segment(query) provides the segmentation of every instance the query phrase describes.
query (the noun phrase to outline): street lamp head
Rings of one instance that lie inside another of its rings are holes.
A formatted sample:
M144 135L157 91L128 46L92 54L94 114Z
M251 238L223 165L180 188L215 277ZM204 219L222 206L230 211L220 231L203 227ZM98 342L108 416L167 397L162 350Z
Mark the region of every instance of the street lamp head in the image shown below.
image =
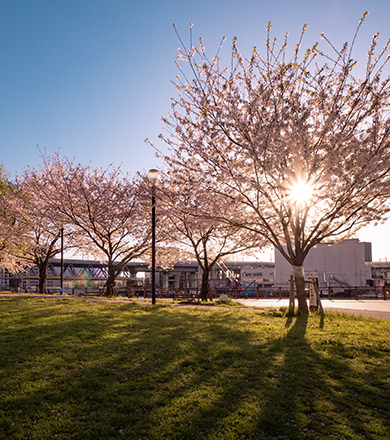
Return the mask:
M152 184L155 186L159 178L159 171L156 169L150 169L148 173L148 177Z

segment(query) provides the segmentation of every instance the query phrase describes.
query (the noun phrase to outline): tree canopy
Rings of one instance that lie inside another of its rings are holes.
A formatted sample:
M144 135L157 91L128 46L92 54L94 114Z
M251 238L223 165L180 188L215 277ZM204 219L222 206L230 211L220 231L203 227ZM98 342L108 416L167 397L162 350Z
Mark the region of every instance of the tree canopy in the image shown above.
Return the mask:
M260 237L253 233L249 233L238 226L220 219L222 212L225 219L229 217L234 218L235 205L225 198L211 194L207 187L203 186L203 180L197 180L193 177L189 179L177 173L175 167L171 168L163 176L157 195L159 199L159 211L163 213L165 221L164 228L166 236L164 241L166 245L175 247L174 257L176 261L180 258L196 260L202 272L201 295L202 300L207 300L209 289L209 275L214 266L230 256L241 253L247 253L256 248L260 247Z
M151 227L149 219L149 209L145 209L145 205L150 203L149 196L145 189L141 178L131 178L127 175L122 174L120 168L102 169L95 169L88 165L77 164L67 158L57 154L44 159L43 168L30 172L31 180L30 186L38 188L42 191L42 199L46 208L50 209L61 218L65 224L69 225L77 239L77 246L80 251L84 249L98 260L107 262L108 268L108 276L106 288L106 294L110 296L114 294L114 288L115 280L128 262L143 255L151 246Z
M372 38L362 78L356 73L362 67L353 57L354 44L366 13L360 22L351 44L337 49L326 36L321 34L326 46L323 50L317 42L306 50L301 50L306 24L295 48L291 52L286 35L280 47L271 36L271 24L268 28L264 54L255 47L248 58L241 56L236 39L233 40L230 66L224 67L220 56L208 57L201 38L198 46L180 49L177 63L181 73L175 80L177 95L172 101L172 111L164 120L167 130L161 137L171 148L165 159L169 165L181 167L183 173L201 174L211 193L225 197L240 206L240 215L233 220L222 215L221 219L263 236L294 266L300 309L306 310L302 264L310 249L324 240L345 238L367 223L381 220L389 210L390 132L390 89L387 69L389 40L381 50L377 49L378 33Z

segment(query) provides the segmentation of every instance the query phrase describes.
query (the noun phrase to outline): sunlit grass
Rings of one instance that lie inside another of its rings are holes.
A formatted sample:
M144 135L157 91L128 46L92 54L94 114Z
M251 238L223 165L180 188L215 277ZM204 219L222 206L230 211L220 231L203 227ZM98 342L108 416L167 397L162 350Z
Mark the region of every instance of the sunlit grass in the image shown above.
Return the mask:
M390 397L390 322L329 314L322 323L320 316L312 315L306 323L304 318L285 317L281 310L264 312L234 308L199 309L114 303L89 303L78 300L9 298L0 300L0 438L13 439L88 439L107 438L150 439L227 439L318 438L385 439L390 431L388 412Z

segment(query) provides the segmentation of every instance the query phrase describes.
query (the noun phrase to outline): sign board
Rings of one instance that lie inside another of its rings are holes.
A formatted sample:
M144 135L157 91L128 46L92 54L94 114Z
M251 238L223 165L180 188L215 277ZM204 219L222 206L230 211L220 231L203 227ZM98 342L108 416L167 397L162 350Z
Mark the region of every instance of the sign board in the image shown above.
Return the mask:
M322 314L323 311L321 302L318 289L318 278L309 278L309 299L310 309L314 308L316 309L320 308Z
M317 301L317 297L314 283L312 281L309 285L309 300L310 308L314 307L315 308L318 306Z

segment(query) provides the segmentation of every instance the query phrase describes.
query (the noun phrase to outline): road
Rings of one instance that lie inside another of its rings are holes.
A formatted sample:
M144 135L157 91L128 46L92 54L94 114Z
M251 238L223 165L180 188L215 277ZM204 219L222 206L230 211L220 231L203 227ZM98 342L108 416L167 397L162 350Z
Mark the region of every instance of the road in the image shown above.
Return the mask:
M336 299L333 300L321 299L324 310L335 311L351 314L382 319L386 319L390 320L390 300L356 300L352 299L348 300ZM268 307L273 308L288 307L289 303L289 299L238 299L236 301L250 307L262 307L260 308Z

